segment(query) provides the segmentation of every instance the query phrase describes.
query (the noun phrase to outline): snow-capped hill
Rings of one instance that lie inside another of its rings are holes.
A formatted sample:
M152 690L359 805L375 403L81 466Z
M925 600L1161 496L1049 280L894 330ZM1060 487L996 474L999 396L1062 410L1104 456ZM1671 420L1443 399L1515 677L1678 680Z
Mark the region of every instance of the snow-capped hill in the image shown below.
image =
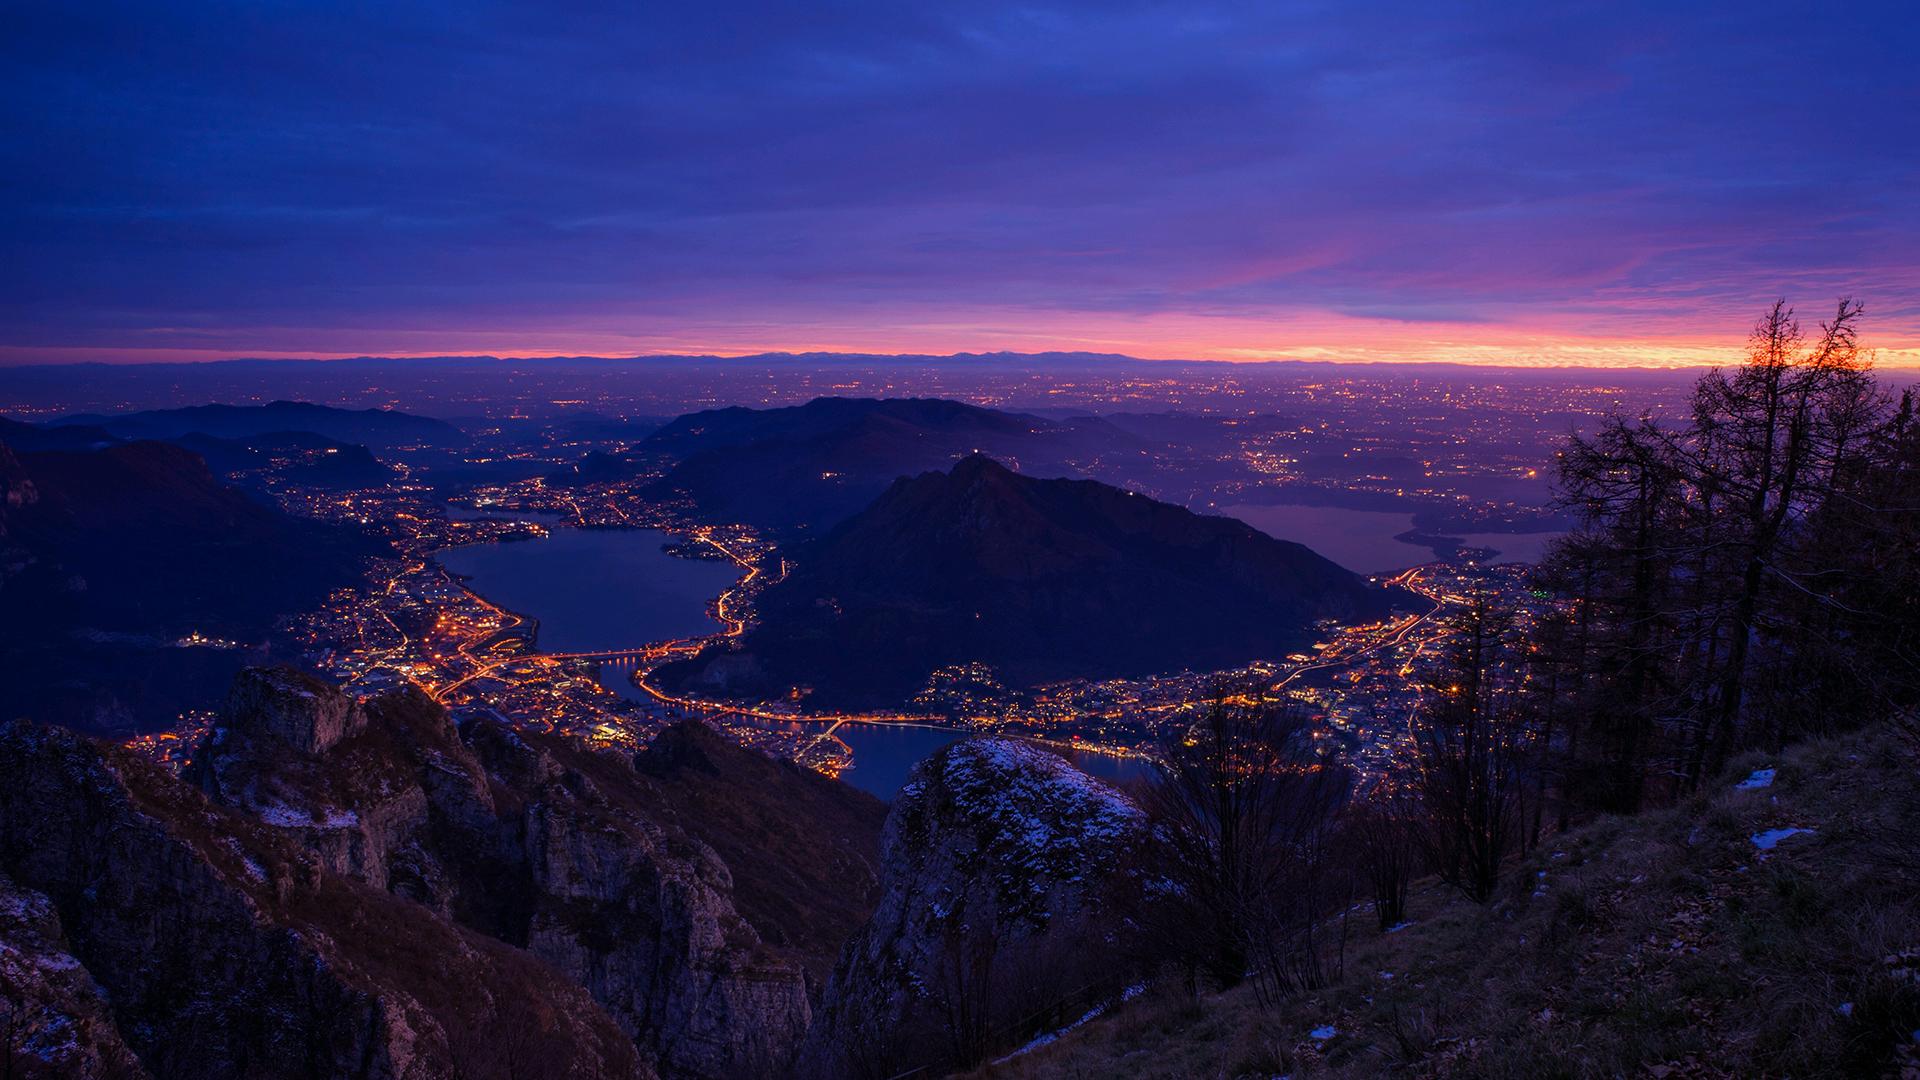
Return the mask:
M1120 968L1114 961L1125 922L1116 915L1123 866L1146 832L1145 815L1129 798L1041 748L1018 740L982 736L954 744L918 766L894 803L884 831L881 899L870 921L841 954L810 1041L809 1066L818 1076L927 1064L954 1045L975 1046L983 1053L1018 1036L1024 1023L1096 991ZM1105 971L1090 970L1084 958L1105 954Z
M952 901L964 905L967 890L986 882L996 886L996 915L1003 920L1016 915L1040 924L1053 909L1046 901L1060 886L1080 882L1087 872L1110 864L1120 845L1144 826L1143 813L1124 794L1078 770L1058 755L1020 740L985 736L958 743L915 770L890 816L884 841L890 867L896 853L910 863L915 877L924 878L929 869L961 871L959 879L941 883Z

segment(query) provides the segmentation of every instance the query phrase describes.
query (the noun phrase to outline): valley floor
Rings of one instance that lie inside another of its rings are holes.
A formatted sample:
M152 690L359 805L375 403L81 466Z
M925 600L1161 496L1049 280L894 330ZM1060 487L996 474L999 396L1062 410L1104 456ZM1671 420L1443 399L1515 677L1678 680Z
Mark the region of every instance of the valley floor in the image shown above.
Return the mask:
M1778 757L1746 756L1709 792L1670 809L1598 821L1549 840L1514 870L1500 897L1483 909L1435 885L1415 895L1411 924L1382 934L1364 910L1349 925L1345 978L1333 987L1263 1010L1246 987L1192 1001L1175 990L1153 990L1054 1040L976 1073L997 1080L1402 1075L1420 1077L1920 1077L1920 749L1911 733L1890 726L1797 747Z

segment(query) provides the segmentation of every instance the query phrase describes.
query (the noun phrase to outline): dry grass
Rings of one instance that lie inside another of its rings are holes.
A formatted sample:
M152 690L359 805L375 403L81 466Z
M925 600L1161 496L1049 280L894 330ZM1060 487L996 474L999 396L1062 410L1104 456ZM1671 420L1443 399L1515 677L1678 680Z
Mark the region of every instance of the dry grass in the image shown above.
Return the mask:
M1778 758L1743 757L1711 791L1681 806L1628 819L1603 819L1553 840L1514 869L1501 896L1484 909L1431 886L1414 896L1412 927L1378 935L1368 918L1356 919L1343 983L1264 1011L1244 989L1193 1002L1170 992L1150 993L1052 1044L977 1075L1009 1080L1097 1077L1460 1076L1538 1080L1547 1077L1875 1076L1920 1073L1920 765L1909 742L1885 730L1804 745ZM1815 828L1761 853L1750 838L1760 831L1791 826ZM1732 784L1763 764L1779 769L1772 787L1744 792ZM1318 1041L1309 1032L1325 1024L1338 1034Z

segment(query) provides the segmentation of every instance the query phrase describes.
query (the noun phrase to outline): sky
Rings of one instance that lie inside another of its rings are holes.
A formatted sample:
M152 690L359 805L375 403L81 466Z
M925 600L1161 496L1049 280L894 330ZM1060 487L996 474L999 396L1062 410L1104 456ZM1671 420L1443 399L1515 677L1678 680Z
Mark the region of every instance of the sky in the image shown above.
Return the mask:
M1866 303L1866 339L1886 367L1920 364L1920 16L1898 4L995 3L359 4L12 0L0 41L0 364L269 356L1094 350L1167 358L1675 365L1730 360L1764 305L1784 295L1812 322L1843 293Z

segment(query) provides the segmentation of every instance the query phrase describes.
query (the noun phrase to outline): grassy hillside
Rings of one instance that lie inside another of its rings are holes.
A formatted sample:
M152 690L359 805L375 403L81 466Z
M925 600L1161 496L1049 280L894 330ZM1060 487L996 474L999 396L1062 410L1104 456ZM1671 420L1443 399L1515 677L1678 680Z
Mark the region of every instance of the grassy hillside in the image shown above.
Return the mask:
M1483 909L1432 886L1415 896L1411 924L1383 935L1364 911L1350 921L1345 979L1338 985L1263 1011L1245 988L1192 1001L1171 990L1151 990L1098 1019L978 1074L1000 1080L1104 1077L1451 1076L1518 1077L1920 1076L1920 776L1920 758L1910 737L1890 727L1804 745L1775 758L1748 755L1710 792L1677 807L1630 818L1606 818L1553 839L1524 861L1499 899ZM1786 828L1810 829L1762 851L1754 836ZM1776 769L1771 785L1741 789L1737 783L1762 767Z

